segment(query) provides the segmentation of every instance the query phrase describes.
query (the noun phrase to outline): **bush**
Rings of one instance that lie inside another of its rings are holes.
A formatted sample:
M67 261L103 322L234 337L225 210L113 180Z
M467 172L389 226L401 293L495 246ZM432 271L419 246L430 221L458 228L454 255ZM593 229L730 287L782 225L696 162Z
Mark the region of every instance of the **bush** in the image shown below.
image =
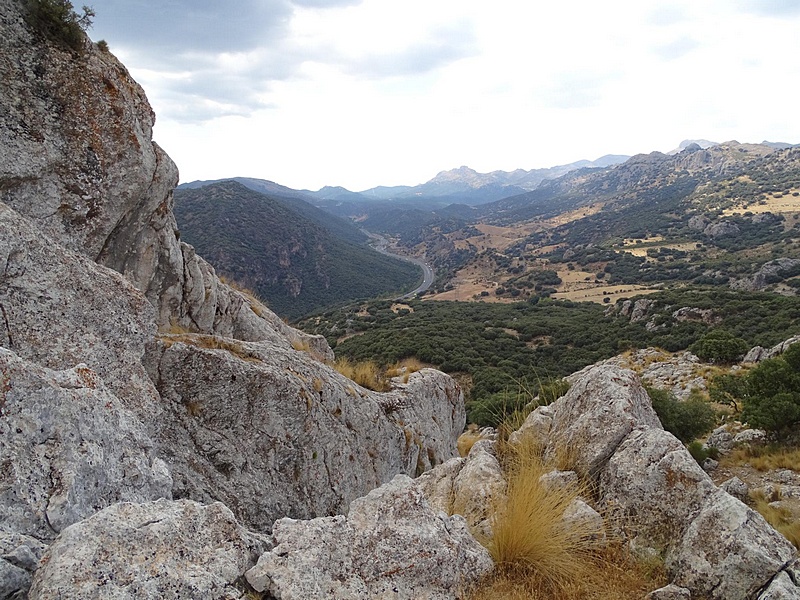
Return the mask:
M691 397L685 401L679 401L671 392L661 389L646 387L647 392L651 399L652 405L660 420L665 430L671 433L684 443L688 443L712 429L716 419L716 413L706 401L696 397Z
M742 419L752 426L775 432L789 432L800 422L800 344L793 344L782 356L762 362L745 377Z
M748 345L746 341L733 335L725 330L718 329L710 332L690 346L690 351L703 360L708 361L724 363L732 363L739 359L748 349Z
M92 26L92 20L95 15L94 11L91 7L83 6L81 15L76 13L72 4L69 0L28 0L28 21L31 26L46 38L78 51L83 48L84 32Z

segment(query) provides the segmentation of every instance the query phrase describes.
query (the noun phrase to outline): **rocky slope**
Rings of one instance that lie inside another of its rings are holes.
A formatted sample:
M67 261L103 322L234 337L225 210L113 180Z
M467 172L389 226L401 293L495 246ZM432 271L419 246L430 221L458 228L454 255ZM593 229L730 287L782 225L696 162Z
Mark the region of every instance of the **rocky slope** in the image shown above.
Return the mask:
M211 266L177 238L171 192L178 178L176 166L151 139L154 116L142 90L113 56L85 40L83 49L75 52L34 32L25 22L25 2L0 2L0 107L0 432L0 598L22 597L34 578L33 597L64 596L87 597L72 575L68 583L49 583L52 571L36 569L62 555L56 549L39 564L44 548L73 525L89 526L101 544L128 537L112 528L134 528L139 509L117 509L91 522L92 515L120 503L157 501L158 517L140 517L165 536L168 521L177 522L178 539L195 537L176 515L185 510L217 515L266 532L277 517L330 515L344 512L351 501L401 473L413 475L455 455L455 440L464 423L463 395L451 378L434 371L419 372L388 394L369 393L325 364L333 355L323 338L294 331L258 302L221 283ZM180 596L221 597L256 560L246 551L221 567L223 576ZM174 586L132 585L121 570L107 566L84 577L119 579L119 597L160 597ZM224 500L230 507L210 512L171 499Z

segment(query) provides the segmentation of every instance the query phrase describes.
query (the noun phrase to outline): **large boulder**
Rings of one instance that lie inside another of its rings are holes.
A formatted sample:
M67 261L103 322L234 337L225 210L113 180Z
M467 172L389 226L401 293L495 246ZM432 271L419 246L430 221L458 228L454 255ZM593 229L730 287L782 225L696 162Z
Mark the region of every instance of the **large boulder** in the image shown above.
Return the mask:
M469 533L464 519L458 515L450 517L431 508L423 494L410 478L399 475L390 482L352 503L347 516L323 517L309 521L279 520L272 531L277 546L260 557L257 564L246 573L247 580L255 590L283 600L342 599L355 600L376 598L446 600L461 598L469 585L491 570L492 562L486 549L479 545Z
M612 366L598 366L585 371L578 377L572 379L570 390L551 405L552 422L547 441L546 457L563 470L574 470L581 476L596 475L627 435L636 428L661 428L660 422L640 381L632 371Z
M464 517L473 535L482 540L489 540L492 536L492 517L505 495L507 484L505 477L494 451L494 442L487 440L480 440L474 444L466 458L454 458L428 471L416 479L415 483L422 491L432 506L448 514L458 514Z
M150 348L147 365L170 415L161 419L156 438L175 481L174 495L202 501L223 500L246 525L266 530L280 517L306 518L345 512L349 503L400 473L416 475L455 456L457 434L464 428L465 416L462 391L450 377L428 368L411 375L407 384L388 393L372 393L302 352L264 342L243 342L227 338L196 335L164 336Z
M65 599L102 598L113 600L138 600L170 598L185 598L208 600L244 598L239 582L243 574L269 545L264 537L246 530L236 522L231 512L219 502L204 506L188 500L174 501L163 500L143 504L123 503L114 505L63 531L47 551L34 577L29 596L31 600L57 598Z

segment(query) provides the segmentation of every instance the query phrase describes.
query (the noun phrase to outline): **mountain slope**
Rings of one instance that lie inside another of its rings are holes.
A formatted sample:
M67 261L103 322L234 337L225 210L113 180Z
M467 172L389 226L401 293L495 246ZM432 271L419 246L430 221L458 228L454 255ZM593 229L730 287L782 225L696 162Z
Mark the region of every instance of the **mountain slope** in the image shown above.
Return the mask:
M382 255L365 246L361 246L335 236L329 231L271 198L251 190L236 182L228 181L193 189L180 189L175 192L175 214L184 240L191 244L214 264L219 272L238 283L252 289L268 303L271 309L283 316L295 318L321 308L349 300L398 292L412 288L420 276L416 266Z

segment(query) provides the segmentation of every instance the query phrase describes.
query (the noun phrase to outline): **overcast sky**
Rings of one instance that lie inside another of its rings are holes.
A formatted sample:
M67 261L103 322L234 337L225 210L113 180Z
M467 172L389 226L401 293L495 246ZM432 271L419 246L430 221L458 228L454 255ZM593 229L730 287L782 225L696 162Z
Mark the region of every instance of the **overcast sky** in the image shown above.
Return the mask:
M258 177L303 190L337 184L357 191L378 185L414 185L428 180L441 170L467 165L481 172L547 167L605 155L673 150L683 138L749 142L767 140L800 143L797 88L800 77L800 0L564 0L544 2L521 0L96 0L93 40L105 39L146 91L157 114L156 139L178 164L182 182L238 176Z

